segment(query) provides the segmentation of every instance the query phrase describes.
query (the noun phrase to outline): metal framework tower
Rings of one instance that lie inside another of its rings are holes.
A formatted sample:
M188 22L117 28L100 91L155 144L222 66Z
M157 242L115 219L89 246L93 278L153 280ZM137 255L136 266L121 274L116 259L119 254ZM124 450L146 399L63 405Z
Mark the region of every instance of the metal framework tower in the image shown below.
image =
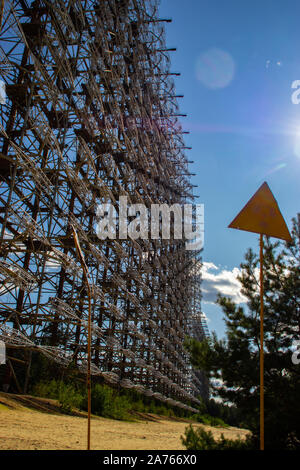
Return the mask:
M24 375L20 387L25 390L29 380L32 351L39 351L65 367L72 360L83 372L86 368L86 346L88 298L83 274L76 252L71 228L77 232L89 271L92 296L92 373L103 377L109 382L132 388L166 402L192 410L202 382L189 367L182 340L189 331L191 314L196 315L193 305L199 293L200 280L194 269L201 252L185 250L185 239L100 240L95 233L97 205L110 201L117 207L120 196L127 196L129 204L183 204L194 200L182 130L178 119L180 115L171 71L169 54L164 39L164 20L157 17L158 5L155 0L56 1L48 0L6 0L1 13L0 69L7 99L0 106L0 128L2 139L0 150L1 187L0 192L0 268L2 284L0 290L0 337L12 352L16 348L23 351L22 360L9 353L12 369L15 361L23 361Z

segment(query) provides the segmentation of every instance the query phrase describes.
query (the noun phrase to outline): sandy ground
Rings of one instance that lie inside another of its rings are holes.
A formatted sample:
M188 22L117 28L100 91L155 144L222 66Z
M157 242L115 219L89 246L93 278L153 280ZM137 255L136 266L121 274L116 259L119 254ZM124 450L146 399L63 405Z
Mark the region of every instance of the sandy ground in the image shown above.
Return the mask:
M24 396L14 397L8 394L0 393L0 449L21 450L86 450L87 419L84 413L80 413L76 416L68 416L60 413L55 401ZM91 425L91 450L184 450L180 437L189 424L188 420L170 419L155 415L143 415L139 422L124 422L92 416ZM223 432L225 437L244 437L248 431L235 428L216 428L204 426L206 430L210 429L217 438ZM196 423L192 426L202 426Z

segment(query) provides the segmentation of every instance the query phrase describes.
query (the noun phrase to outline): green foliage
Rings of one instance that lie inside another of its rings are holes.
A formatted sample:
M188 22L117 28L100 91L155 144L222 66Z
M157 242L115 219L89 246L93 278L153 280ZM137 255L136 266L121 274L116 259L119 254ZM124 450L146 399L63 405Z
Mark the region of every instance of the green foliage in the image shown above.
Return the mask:
M217 418L221 420L228 425L238 427L245 427L242 421L242 418L239 411L236 406L230 406L222 402L218 402L213 399L211 399L206 402L206 413L213 418Z
M130 409L137 412L157 414L169 417L185 417L189 418L193 414L182 409L173 407L169 405L163 403L153 398L146 397L138 392L133 390L121 390L120 394L126 396L130 403Z
M130 404L129 400L124 396L118 395L117 391L114 390L106 385L97 384L92 387L91 398L91 403L92 413L101 416L114 419L121 420L130 420L131 418L130 413L129 415Z
M180 412L180 416L191 416L191 414L164 404L154 399L147 398L135 391L129 390L117 390L103 384L94 384L91 391L91 405L92 413L96 415L114 419L132 421L133 417L133 412L150 413L172 417L177 416ZM74 408L87 411L87 392L85 386L83 385L53 379L49 381L42 381L33 386L32 391L34 395L58 400L64 413L70 414Z
M30 373L30 377L31 377L30 381L31 387L30 392L36 384L43 382L48 382L53 379L57 380L61 380L61 371L54 362L49 359L45 356L37 352L32 352L32 359Z
M250 436L245 439L246 440L236 439L234 440L225 438L223 434L221 434L221 438L219 440L215 440L211 431L206 431L201 427L196 428L196 431L191 425L185 429L185 436L181 438L183 444L187 450L253 450L254 446Z
M58 383L53 379L49 382L41 382L35 385L32 390L33 395L43 397L55 399L58 399Z
M69 414L72 412L73 408L82 408L84 398L81 391L77 389L73 386L69 384L65 384L64 382L53 379L49 382L41 382L35 385L33 389L33 394L37 396L45 397L54 399L58 400L61 406L62 412Z
M268 238L264 243L264 331L265 399L265 449L300 449L300 377L299 366L292 363L293 342L300 339L299 315L300 307L300 269L299 246L300 237L299 228L294 219L292 232L293 242L287 245L282 242L271 243ZM219 297L218 302L224 311L226 326L226 339L220 340L214 335L202 343L187 339L187 348L192 356L193 364L206 372L213 381L213 393L227 403L233 404L233 416L238 420L240 425L248 427L257 441L259 436L259 369L260 301L258 271L259 267L259 257L250 249L245 256L245 262L241 264L241 273L239 277L242 287L242 294L247 298L247 309L237 305L229 298ZM215 380L220 378L219 385Z
M211 416L208 414L204 414L202 415L200 414L195 416L196 420L197 421L204 424L212 426L227 427L228 427L228 423L227 425L221 418Z
M71 385L64 384L63 382L60 382L59 387L59 397L58 397L61 407L62 411L65 413L71 413L74 407L75 408L79 409L82 407L83 399L83 395L78 391Z

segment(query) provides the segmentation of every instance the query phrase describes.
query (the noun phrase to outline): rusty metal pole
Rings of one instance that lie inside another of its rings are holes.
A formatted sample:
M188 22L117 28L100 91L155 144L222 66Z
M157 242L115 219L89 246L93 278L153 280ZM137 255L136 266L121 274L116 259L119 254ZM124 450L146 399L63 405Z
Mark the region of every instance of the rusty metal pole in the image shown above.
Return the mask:
M79 242L77 234L73 226L72 229L76 248L80 261L83 271L88 293L88 335L87 354L88 358L87 363L87 383L88 405L88 415L87 438L87 450L90 450L91 432L91 293L89 281L88 271L81 248Z
M88 293L88 357L87 380L88 403L88 419L87 440L87 450L90 450L91 432L91 297L90 286L88 281L87 272L86 275L86 281Z
M260 449L264 451L264 301L264 296L263 275L264 271L263 252L263 235L274 237L290 242L292 239L287 226L278 206L277 202L272 193L267 183L265 181L248 202L230 224L228 227L260 234L260 342L259 351L260 373Z
M260 234L260 450L264 450L264 311L263 298L264 294L263 281L263 234Z

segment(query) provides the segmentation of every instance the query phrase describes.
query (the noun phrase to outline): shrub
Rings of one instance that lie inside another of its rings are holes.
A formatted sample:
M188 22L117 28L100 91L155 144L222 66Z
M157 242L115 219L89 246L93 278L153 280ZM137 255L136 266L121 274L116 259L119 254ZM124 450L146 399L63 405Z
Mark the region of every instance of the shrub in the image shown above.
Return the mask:
M208 415L209 414L205 414L203 415L199 414L197 415L193 415L193 419L194 419L197 421L206 425L214 426L227 427L228 427L228 424L227 424L220 418Z
M40 396L58 400L60 404L62 412L67 413L71 413L73 408L81 408L83 403L84 398L83 394L70 384L65 384L64 382L53 379L49 382L41 382L37 384L33 387L33 395Z
M105 414L110 407L113 399L113 390L107 386L98 384L92 387L91 394L91 407L92 413L101 416L105 416Z
M144 404L142 399L138 399L137 401L132 403L132 408L134 411L141 412L145 412L147 408L145 404Z
M221 418L215 417L210 417L210 420L211 426L217 426L224 427L228 427L228 423L227 425Z
M131 409L131 404L126 396L118 395L118 392L106 385L97 384L92 387L91 394L91 409L93 414L100 416L121 420L130 420L131 417L128 411ZM87 411L87 397L85 397L83 408Z
M66 413L71 413L74 408L80 409L82 406L84 400L84 396L77 390L72 385L68 385L62 382L59 383L58 398L59 402L61 406L61 410Z
M92 386L91 395L91 410L93 414L100 416L121 420L132 420L132 416L130 412L134 411L164 415L170 417L186 417L195 419L206 424L219 425L225 425L221 420L217 421L213 424L209 415L192 415L191 413L161 402L153 398L146 397L134 390L119 390L111 388L107 385L97 383ZM66 413L71 413L73 408L78 408L87 411L87 391L84 383L78 383L73 374L64 381L56 379L41 381L32 386L32 394L58 400L61 406L61 410Z
M33 395L38 396L55 399L58 399L58 384L56 380L53 379L49 382L40 382L33 386L33 387L32 391Z
M123 396L115 396L114 400L112 403L108 413L107 412L107 417L109 417L120 420L132 420L131 415L130 415L128 410L130 410L131 406L131 405L127 398Z
M254 450L254 445L251 437L247 436L245 440L241 440L240 438L234 440L225 438L222 433L220 440L215 440L211 431L205 431L203 428L199 427L195 430L191 425L185 430L185 437L181 437L182 442L187 450Z

